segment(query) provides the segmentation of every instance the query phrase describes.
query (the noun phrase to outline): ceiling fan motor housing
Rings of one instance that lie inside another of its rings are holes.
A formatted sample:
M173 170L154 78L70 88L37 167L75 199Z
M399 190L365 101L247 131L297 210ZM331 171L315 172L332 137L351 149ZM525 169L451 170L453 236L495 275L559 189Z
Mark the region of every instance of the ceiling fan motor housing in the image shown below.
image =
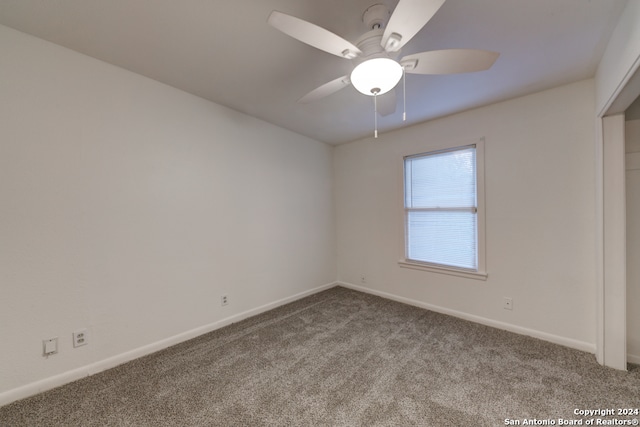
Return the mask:
M362 54L352 59L355 66L367 60L380 57L393 59L396 60L400 53L400 51L388 53L381 45L381 41L383 36L384 30L383 28L379 28L367 32L356 40L355 44L362 52Z

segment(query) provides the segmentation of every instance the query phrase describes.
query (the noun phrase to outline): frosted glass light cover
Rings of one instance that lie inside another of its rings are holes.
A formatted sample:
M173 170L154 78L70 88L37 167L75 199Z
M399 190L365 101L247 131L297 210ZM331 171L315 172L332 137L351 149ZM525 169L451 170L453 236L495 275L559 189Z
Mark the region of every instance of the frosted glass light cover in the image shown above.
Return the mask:
M397 85L401 78L403 73L401 65L397 62L388 58L374 58L361 63L352 71L350 79L354 87L360 92L366 95L373 96L372 90L379 89L378 95L384 94L392 89Z

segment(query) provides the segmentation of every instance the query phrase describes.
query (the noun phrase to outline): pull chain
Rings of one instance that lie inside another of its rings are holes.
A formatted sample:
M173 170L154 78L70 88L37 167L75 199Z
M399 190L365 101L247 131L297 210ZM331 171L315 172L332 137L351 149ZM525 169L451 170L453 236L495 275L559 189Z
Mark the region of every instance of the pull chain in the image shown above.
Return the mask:
M405 67L402 67L403 75L402 80L403 78L403 121L406 121L406 76Z
M374 88L370 90L373 94L374 98L374 138L378 138L377 119L377 96L380 91L380 89L378 88Z
M374 132L374 138L377 138L378 136L377 125L377 92L374 92L374 127L375 125Z

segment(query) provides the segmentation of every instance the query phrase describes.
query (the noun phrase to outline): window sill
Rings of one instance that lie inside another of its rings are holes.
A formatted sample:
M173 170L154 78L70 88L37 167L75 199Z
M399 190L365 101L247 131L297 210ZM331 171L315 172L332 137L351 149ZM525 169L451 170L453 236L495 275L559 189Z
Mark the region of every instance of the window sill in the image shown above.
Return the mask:
M477 272L465 271L452 268L440 267L414 262L404 259L398 260L398 265L403 268L407 268L437 273L450 275L467 278L486 281L488 276L488 274L484 272Z

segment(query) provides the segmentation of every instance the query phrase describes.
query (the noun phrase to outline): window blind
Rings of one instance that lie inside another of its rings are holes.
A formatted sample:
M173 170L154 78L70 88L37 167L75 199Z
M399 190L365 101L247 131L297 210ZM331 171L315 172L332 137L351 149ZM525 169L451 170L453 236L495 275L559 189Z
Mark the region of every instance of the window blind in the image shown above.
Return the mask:
M410 260L464 269L477 270L477 202L476 179L476 146L467 146L454 149L421 154L405 158L405 198L406 258Z

